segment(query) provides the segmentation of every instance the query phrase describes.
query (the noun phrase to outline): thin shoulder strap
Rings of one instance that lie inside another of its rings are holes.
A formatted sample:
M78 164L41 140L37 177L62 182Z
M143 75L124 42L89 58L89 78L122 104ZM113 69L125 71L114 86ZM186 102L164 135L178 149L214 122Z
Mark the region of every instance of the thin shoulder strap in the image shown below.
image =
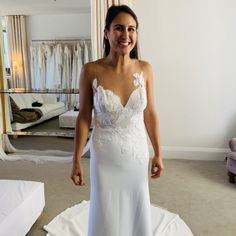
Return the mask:
M95 89L96 90L98 86L97 78L94 78L92 82L92 86L94 90Z
M134 85L137 87L143 87L144 85L144 76L143 72L139 72L141 73L135 73L133 74L134 78Z

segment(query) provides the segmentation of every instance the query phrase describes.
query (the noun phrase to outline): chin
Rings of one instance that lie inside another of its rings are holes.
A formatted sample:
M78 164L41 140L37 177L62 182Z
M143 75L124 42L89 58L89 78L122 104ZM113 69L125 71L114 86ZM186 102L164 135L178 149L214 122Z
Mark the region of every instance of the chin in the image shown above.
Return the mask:
M120 48L119 53L123 55L124 53L124 55L128 54L129 55L133 49L134 48L127 48L125 49L121 49Z

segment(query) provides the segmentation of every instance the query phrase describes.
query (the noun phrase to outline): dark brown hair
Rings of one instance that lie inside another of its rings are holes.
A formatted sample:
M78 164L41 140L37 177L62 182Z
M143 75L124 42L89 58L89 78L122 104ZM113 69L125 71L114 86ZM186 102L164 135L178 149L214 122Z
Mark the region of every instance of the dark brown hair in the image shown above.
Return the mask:
M136 15L131 8L126 5L122 5L116 6L114 5L110 7L107 12L105 22L105 29L108 30L110 29L110 26L114 18L120 13L126 13L132 16L136 23L136 27L138 30L138 20ZM104 57L110 54L110 45L108 39L104 38L106 37L104 35L103 41L104 53ZM131 50L130 55L131 58L135 58L138 59L138 46L137 41L133 49Z

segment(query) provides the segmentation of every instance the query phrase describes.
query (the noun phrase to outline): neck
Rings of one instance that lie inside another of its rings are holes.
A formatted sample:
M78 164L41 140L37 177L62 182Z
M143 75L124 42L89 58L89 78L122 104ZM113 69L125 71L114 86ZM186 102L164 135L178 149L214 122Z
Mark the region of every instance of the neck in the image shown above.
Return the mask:
M128 66L129 68L130 66L133 62L129 55L122 55L110 52L111 53L107 56L107 60L108 62L118 73L127 70Z

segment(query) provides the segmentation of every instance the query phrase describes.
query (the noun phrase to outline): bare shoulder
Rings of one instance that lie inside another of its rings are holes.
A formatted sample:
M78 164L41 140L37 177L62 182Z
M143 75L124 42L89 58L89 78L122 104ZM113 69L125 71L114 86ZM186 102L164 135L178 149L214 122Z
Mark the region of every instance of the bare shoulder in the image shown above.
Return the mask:
M94 62L89 62L85 64L84 64L82 68L82 72L88 77L94 76L93 75L96 70L96 63Z
M142 72L143 72L146 79L147 80L150 78L152 78L152 67L150 63L146 61L142 60L138 60L139 66Z
M100 66L101 68L100 64L101 64L100 60L95 61L89 62L83 65L81 72L81 76L85 78L87 78L85 79L91 82L94 78L98 77L97 76L97 71L98 73Z

